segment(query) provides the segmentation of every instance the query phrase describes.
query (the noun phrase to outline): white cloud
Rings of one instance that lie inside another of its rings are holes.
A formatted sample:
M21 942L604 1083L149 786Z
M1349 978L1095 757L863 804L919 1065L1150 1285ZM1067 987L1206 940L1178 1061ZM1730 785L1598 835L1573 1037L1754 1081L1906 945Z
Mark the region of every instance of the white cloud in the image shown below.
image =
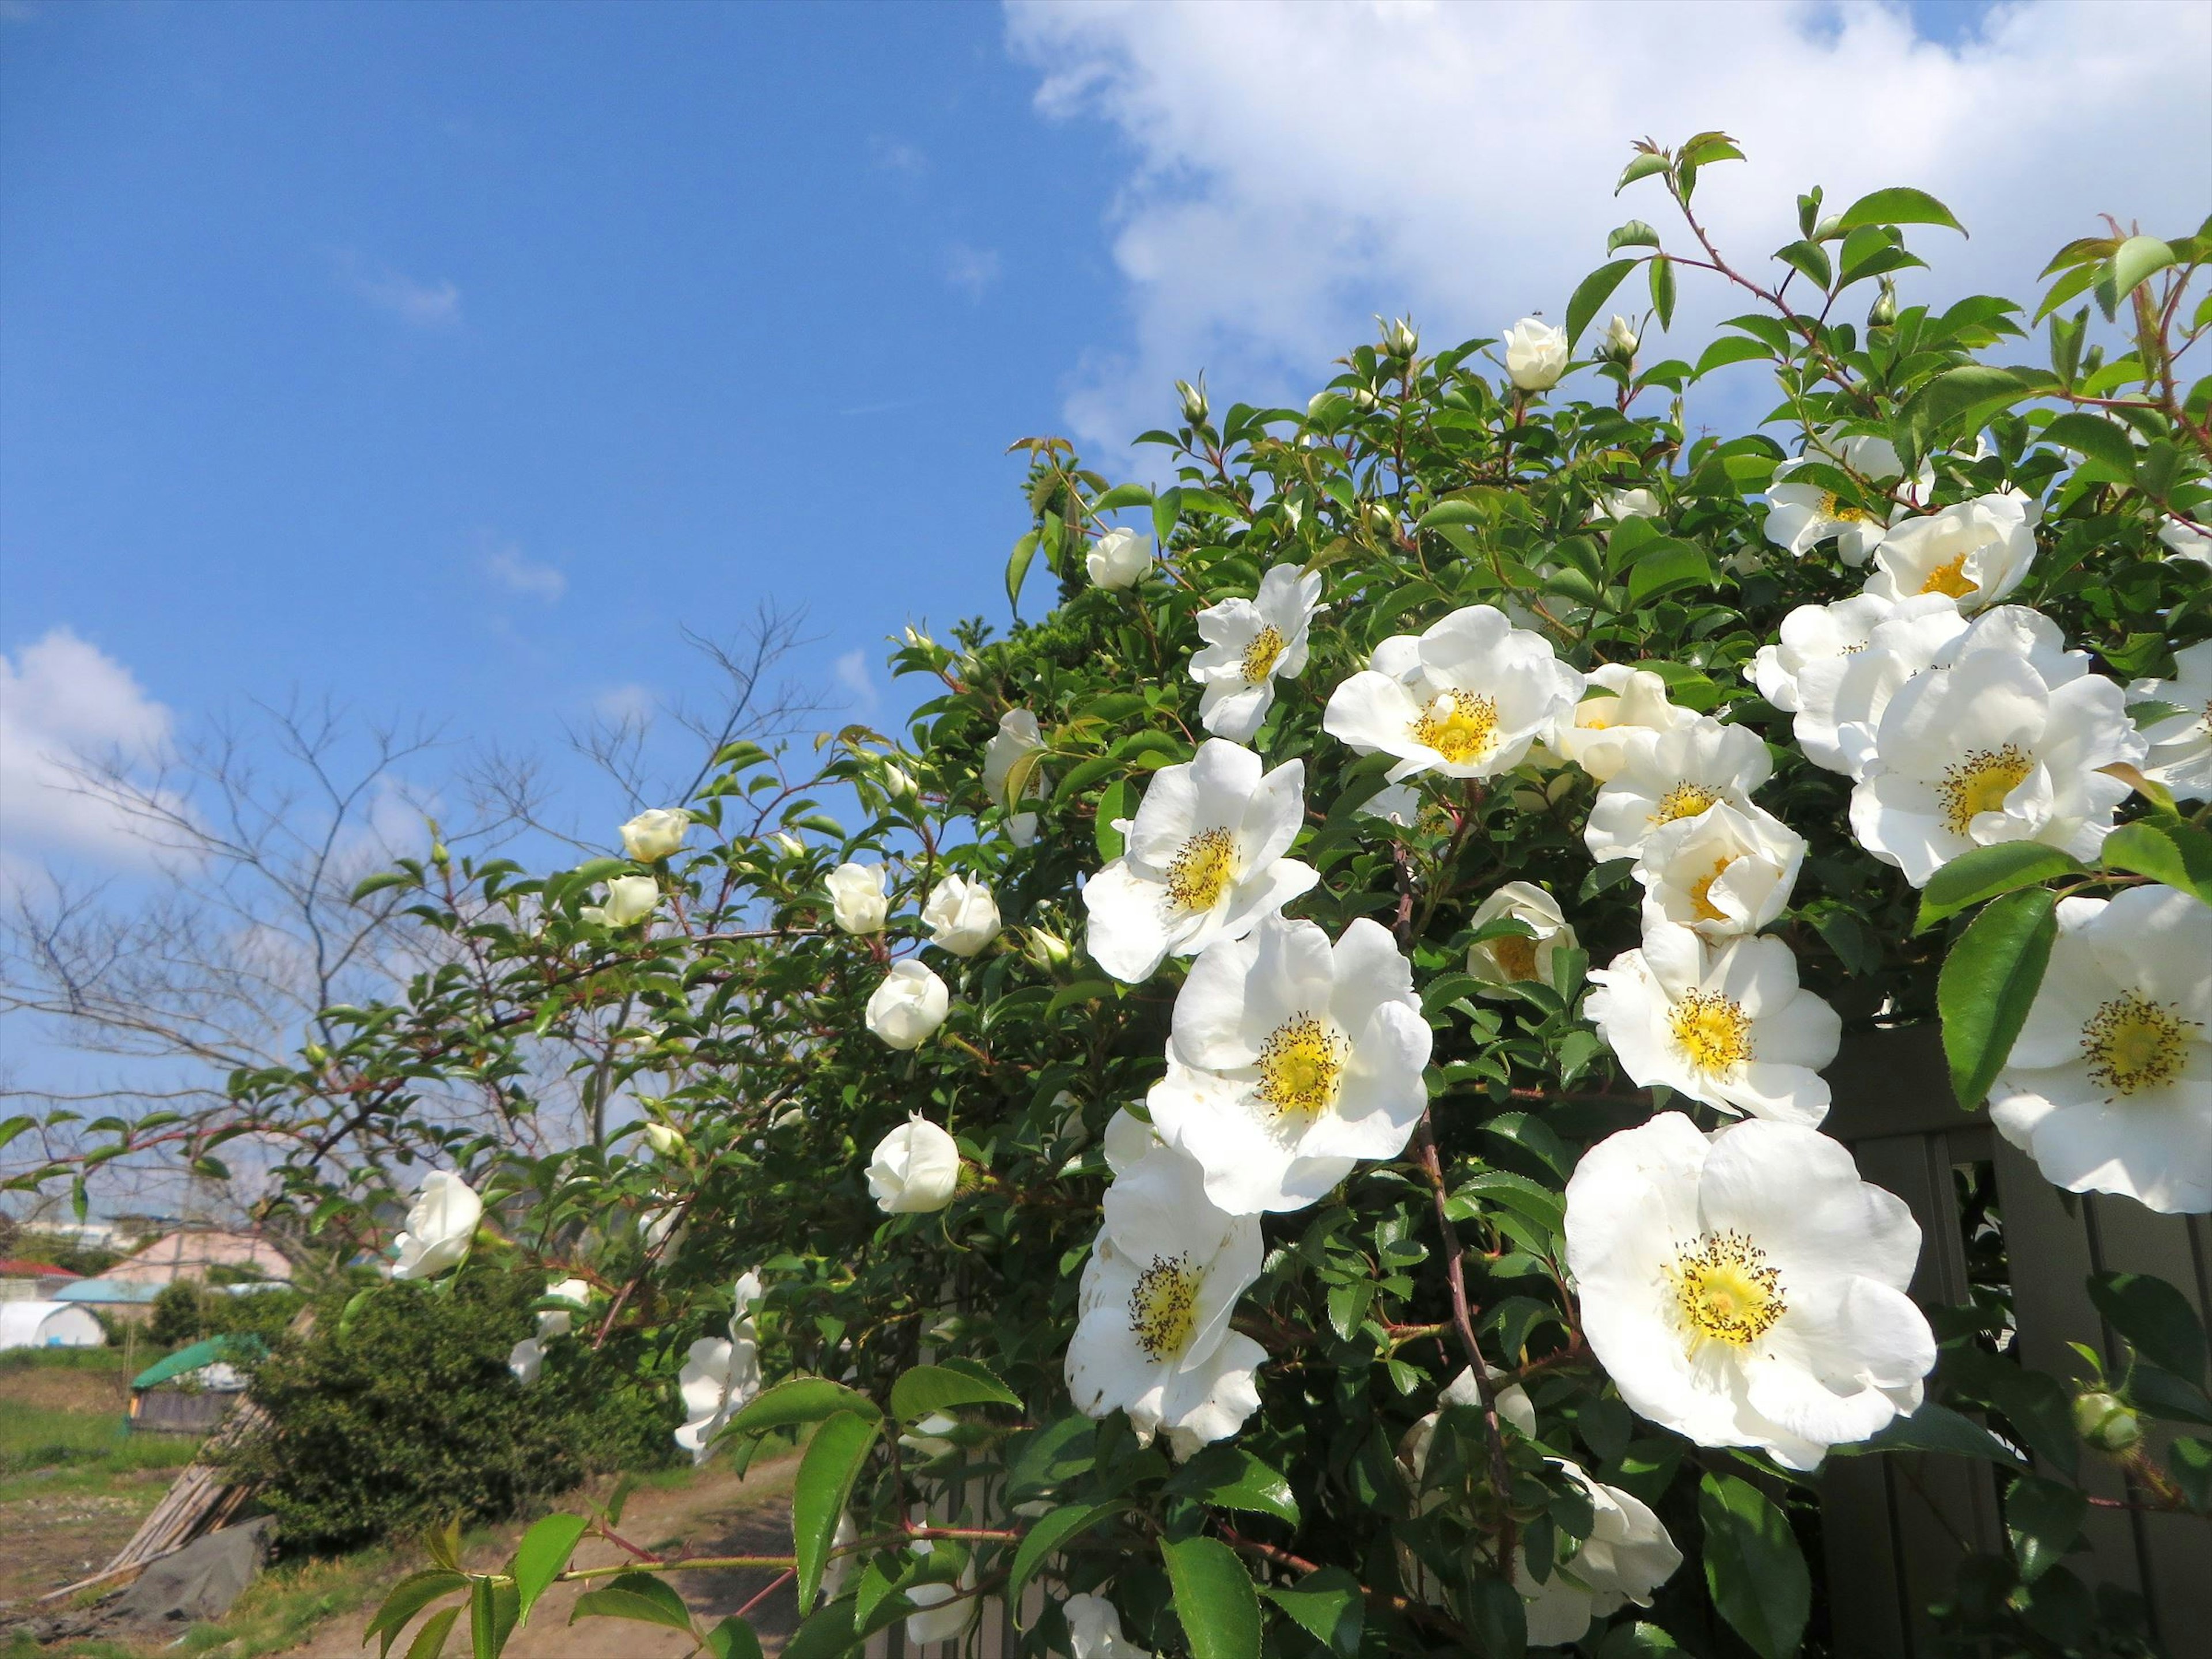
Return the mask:
M517 544L505 543L492 549L483 560L483 570L493 581L514 592L541 599L550 605L563 598L568 583L564 574L556 567L531 561Z
M881 169L919 176L928 170L929 163L927 155L918 147L906 141L879 136L872 139L870 146L877 166Z
M641 726L650 721L658 707L657 696L647 686L635 683L624 683L600 692L592 700L593 712L600 720L618 726Z
M985 292L996 283L1001 273L1001 257L996 250L973 247L962 243L953 243L945 251L945 273L947 282L968 293L972 299L980 300Z
M1577 279L1602 261L1606 231L1632 216L1679 236L1655 182L1611 196L1631 140L1725 128L1750 160L1706 170L1695 203L1725 252L1754 263L1794 236L1795 194L1817 182L1838 206L1875 187L1911 183L1947 200L1974 238L1924 228L1910 240L1936 269L1900 280L1906 303L1986 289L2021 297L2050 253L2108 210L2152 227L2193 228L2212 195L2212 7L2116 1L1999 6L1950 46L1918 39L1903 7L1788 0L1759 5L1563 0L1540 6L1105 0L1082 6L1008 0L1010 46L1042 73L1037 104L1047 115L1110 122L1138 159L1112 210L1115 258L1133 290L1133 337L1085 362L1068 414L1090 441L1119 441L1164 412L1172 377L1206 368L1221 399L1269 400L1318 385L1376 313L1413 309L1431 345L1498 331L1532 310L1559 319ZM1680 333L1745 307L1710 286L1686 283Z
M13 656L0 653L0 844L68 853L101 861L142 864L153 859L153 849L131 831L131 822L109 802L82 792L71 764L115 757L129 766L159 760L173 727L170 710L149 697L127 668L64 627L56 627Z
M457 326L461 319L461 294L456 284L448 278L428 283L418 281L387 265L368 265L356 254L348 252L338 254L337 263L341 278L352 291L372 306L416 328L434 329Z
M879 695L873 680L868 652L861 648L854 648L836 659L833 671L837 683L849 696L851 706L855 715L865 718L874 712L879 703Z

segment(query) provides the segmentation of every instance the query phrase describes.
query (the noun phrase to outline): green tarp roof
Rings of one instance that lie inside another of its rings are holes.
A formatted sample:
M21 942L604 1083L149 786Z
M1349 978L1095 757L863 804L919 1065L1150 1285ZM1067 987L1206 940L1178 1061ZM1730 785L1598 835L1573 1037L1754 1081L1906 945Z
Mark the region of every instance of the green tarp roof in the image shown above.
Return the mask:
M267 1352L259 1340L249 1335L219 1335L184 1348L148 1368L133 1379L131 1387L135 1391L155 1387L215 1363L232 1359L250 1360Z

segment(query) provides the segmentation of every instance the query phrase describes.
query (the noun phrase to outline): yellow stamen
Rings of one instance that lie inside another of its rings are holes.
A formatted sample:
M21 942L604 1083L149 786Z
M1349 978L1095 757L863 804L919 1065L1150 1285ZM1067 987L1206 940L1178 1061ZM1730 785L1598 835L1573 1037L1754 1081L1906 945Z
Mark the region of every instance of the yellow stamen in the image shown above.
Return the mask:
M1832 491L1822 491L1818 510L1820 517L1832 521L1855 524L1875 522L1875 515L1858 507L1843 501Z
M2127 1096L2168 1084L2179 1075L2185 1063L2190 1026L2199 1023L2183 1019L2169 1009L2130 991L2101 1006L2084 1025L2081 1043L2094 1079L2119 1095Z
M1437 752L1451 765L1476 763L1496 744L1498 716L1495 701L1489 696L1454 689L1439 696L1413 724L1410 732L1415 741Z
M1202 912L1212 909L1237 875L1237 861L1232 836L1224 829L1216 828L1202 831L1184 842L1168 866L1166 884L1170 902L1186 911Z
M1777 1270L1766 1265L1765 1255L1740 1231L1705 1234L1697 1250L1683 1254L1666 1273L1674 1289L1692 1352L1701 1341L1716 1341L1741 1351L1761 1337L1787 1310Z
M1286 642L1278 629L1272 625L1264 625L1244 649L1242 665L1243 674L1248 684L1257 684L1267 678L1287 648Z
M1284 1115L1315 1116L1334 1104L1348 1046L1312 1015L1300 1013L1279 1026L1263 1043L1260 1055L1261 1079L1255 1092L1261 1100Z
M1489 947L1493 961L1508 980L1516 982L1534 980L1538 977L1536 954L1538 941L1531 937L1508 935L1489 941Z
M1955 836L1966 836L1976 815L2001 811L2008 797L2034 769L2035 761L2014 744L2007 744L2002 749L1972 750L1944 773L1936 789L1942 817L1946 828Z
M1922 593L1938 592L1947 594L1956 599L1962 599L1978 592L1978 585L1962 573L1966 555L1962 553L1936 568L1929 574L1918 592Z
M1670 1031L1697 1071L1717 1073L1752 1059L1751 1019L1741 1004L1716 992L1692 991L1681 999L1669 1015Z
M1204 1277L1191 1267L1188 1255L1156 1258L1140 1275L1130 1298L1130 1328L1139 1345L1154 1361L1177 1358L1188 1345L1195 1330L1198 1294Z
M1676 784L1660 799L1650 821L1656 824L1662 824L1695 816L1705 811L1721 799L1721 791L1713 787L1685 781Z
M1723 856L1715 860L1709 873L1692 883L1689 890L1694 913L1702 920L1721 921L1728 920L1726 914L1713 904L1710 896L1711 889L1733 861L1729 856Z

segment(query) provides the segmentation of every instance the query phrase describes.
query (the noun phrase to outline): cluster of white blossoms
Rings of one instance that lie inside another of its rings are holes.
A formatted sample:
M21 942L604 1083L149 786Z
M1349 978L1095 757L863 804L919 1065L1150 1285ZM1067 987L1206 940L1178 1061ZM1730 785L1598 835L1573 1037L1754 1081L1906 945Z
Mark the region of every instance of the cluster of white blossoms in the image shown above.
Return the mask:
M733 1287L733 1309L726 1338L704 1338L693 1341L679 1373L679 1389L687 1420L673 1432L678 1446L691 1453L696 1465L706 1462L714 1443L734 1415L760 1394L763 1380L759 1360L759 1335L753 1315L764 1293L758 1275L749 1271L739 1278Z
M580 1278L549 1281L545 1294L548 1298L556 1298L574 1305L568 1308L541 1310L537 1315L537 1334L516 1343L510 1352L508 1369L525 1387L535 1383L541 1374L546 1344L571 1334L574 1316L584 1311L592 1295L590 1285Z

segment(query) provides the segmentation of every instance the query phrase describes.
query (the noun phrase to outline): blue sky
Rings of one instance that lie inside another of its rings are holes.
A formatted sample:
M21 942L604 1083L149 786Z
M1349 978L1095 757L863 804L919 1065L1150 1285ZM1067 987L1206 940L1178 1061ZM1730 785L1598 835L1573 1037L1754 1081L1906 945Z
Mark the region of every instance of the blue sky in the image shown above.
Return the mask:
M368 713L439 720L457 744L418 784L479 743L547 756L569 821L606 832L627 809L561 746L564 728L705 684L680 630L728 635L765 599L807 611L815 641L793 666L853 716L896 714L881 641L906 621L1004 615L1005 553L1024 524L1011 439L1070 432L1110 471L1142 465L1121 446L1170 411L1170 379L1204 368L1218 400L1304 398L1376 313L1413 310L1434 344L1561 310L1613 223L1656 207L1610 194L1629 139L1727 127L1751 154L1699 192L1724 243L1754 258L1790 238L1794 192L1818 180L1836 201L1897 182L1936 191L1976 232L1917 239L1936 269L1906 278L1907 300L2028 289L2046 253L2107 211L2191 228L2212 204L2212 9L2190 0L1893 5L1811 0L1455 6L1121 0L1073 4L194 4L0 0L0 888L51 856L127 869L117 827L46 786L64 746L158 748L260 699L331 694ZM1741 424L1757 390L1718 384L1693 399L1692 424ZM0 1071L43 1066L42 1039L0 1031ZM1723 301L1692 288L1677 326L1694 342Z

